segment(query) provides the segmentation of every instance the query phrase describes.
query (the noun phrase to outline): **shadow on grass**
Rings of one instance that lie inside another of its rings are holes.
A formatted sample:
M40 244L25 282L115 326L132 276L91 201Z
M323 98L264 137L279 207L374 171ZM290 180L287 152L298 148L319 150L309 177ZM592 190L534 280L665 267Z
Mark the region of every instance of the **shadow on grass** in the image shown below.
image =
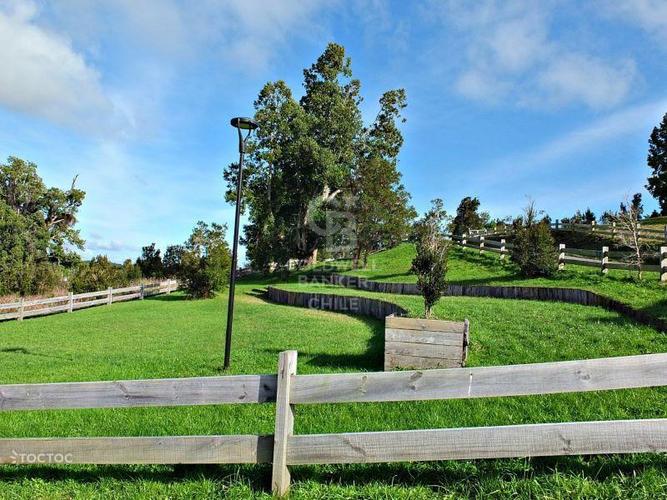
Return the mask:
M439 493L456 492L463 494L478 491L486 484L510 483L520 481L547 482L551 476L568 477L599 483L640 475L645 472L651 475L660 474L667 470L667 455L638 454L629 456L549 457L526 459L497 459L419 463L330 465L290 467L292 475L292 485L297 488L300 483L316 482L324 486L331 484L342 486L389 485L408 488L415 486L425 487ZM116 466L20 466L0 465L0 481L21 483L28 480L59 481L70 483L92 484L110 480L129 482L147 481L168 484L206 480L218 482L222 487L245 483L255 493L270 493L271 465L210 465Z
M149 301L172 302L182 301L193 300L187 296L183 293L174 293L168 294L158 295L147 297L143 300Z

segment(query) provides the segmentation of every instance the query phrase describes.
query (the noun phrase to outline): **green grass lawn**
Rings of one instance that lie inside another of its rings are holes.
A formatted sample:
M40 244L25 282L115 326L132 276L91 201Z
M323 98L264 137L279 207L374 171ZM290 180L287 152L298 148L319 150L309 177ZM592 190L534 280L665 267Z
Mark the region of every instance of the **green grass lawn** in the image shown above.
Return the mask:
M192 302L175 295L29 320L0 323L0 383L48 382L215 375L221 373L226 297ZM294 498L430 498L436 496L603 497L664 496L667 492L667 456L638 455L611 457L573 457L377 465L295 467L293 471ZM661 352L667 350L667 336L602 309L556 303L453 297L443 299L434 310L438 318L471 319L470 365L479 366ZM448 401L371 404L307 405L296 407L296 433L347 432L610 419L667 417L667 390L661 388L577 394ZM380 321L272 304L253 295L252 289L266 281L250 279L238 286L232 373L275 373L278 351L298 349L300 373L382 370L382 325ZM268 496L270 469L265 466L50 466L30 467L0 466L0 498L145 497L179 498ZM164 408L7 412L0 415L0 437L185 435L198 434L273 433L273 404ZM418 314L421 308L419 297L386 296ZM316 285L300 285L293 279L280 287L326 291ZM336 287L336 293L363 293Z
M500 263L499 254L487 253L481 256L477 250L452 247L449 260L448 281L454 284L564 287L587 289L617 299L658 318L667 319L667 286L659 282L658 273L646 273L642 281L637 280L633 272L622 270L610 270L607 276L601 275L595 268L569 265L553 278L524 279L513 265ZM415 252L413 245L406 243L392 249L374 254L370 257L367 269L350 270L347 262L336 263L345 273L366 277L373 280L395 282L416 282L416 276L410 272L411 262Z

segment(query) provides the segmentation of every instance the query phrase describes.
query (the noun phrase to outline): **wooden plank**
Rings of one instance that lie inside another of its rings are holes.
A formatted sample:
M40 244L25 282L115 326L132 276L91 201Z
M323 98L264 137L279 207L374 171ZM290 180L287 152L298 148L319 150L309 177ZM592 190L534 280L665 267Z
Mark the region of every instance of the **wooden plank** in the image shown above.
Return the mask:
M277 384L275 428L273 451L272 484L273 495L284 496L289 492L290 484L290 473L287 467L288 442L293 434L294 422L293 408L290 402L291 385L297 369L297 351L286 351L280 353L278 371Z
M105 291L100 291L88 292L79 294L75 294L73 297L75 301L78 299L90 298L102 296L107 296L108 292L107 290L103 290Z
M446 321L438 320L430 320L413 318L395 317L387 317L385 320L385 327L390 328L412 330L417 330L435 332L442 332L463 333L465 327L463 322Z
M103 297L105 298L93 300L80 302L73 302L72 307L74 310L83 308L96 306L101 305L106 305L108 302L108 297Z
M291 438L288 454L288 462L292 465L342 463L365 463L471 459L629 453L658 453L667 451L667 419L639 420L564 423L428 430L312 435L298 435Z
M667 385L667 354L657 354L558 362L489 367L459 368L440 370L310 375L298 375L293 385L291 399L294 404L320 403L434 400L528 395L592 391L662 386Z
M141 292L129 294L124 295L114 296L114 300L113 298L114 303L124 301L133 300L141 298Z
M30 310L25 310L23 316L26 317L45 315L54 314L54 313L63 312L68 310L68 304L64 304L59 306L47 308L43 308Z
M385 355L390 354L402 356L408 356L430 358L445 359L461 361L463 349L463 340L461 337L461 341L456 345L448 345L430 344L406 342L387 342L385 345Z
M413 330L397 329L389 328L385 330L385 342L408 342L429 344L450 345L456 345L461 346L463 341L463 333L435 332Z
M135 437L75 438L0 439L0 464L145 464L214 463L218 464L265 463L270 462L272 446L271 438L251 435L228 435L221 436Z
M139 286L133 286L115 289L113 289L113 293L114 295L132 292L139 292L141 288L141 286L137 285Z
M173 379L159 379L95 382L77 382L42 384L24 384L0 385L0 411L21 410L130 407L175 406L275 402L276 386L276 375L238 375L232 376Z
M46 305L61 302L67 301L69 296L59 296L50 298L27 301L23 302L25 307L29 307L37 305Z
M461 357L459 354L458 359L436 358L432 357L402 355L389 352L385 352L384 357L384 368L386 371L395 369L396 368L426 370L437 369L456 368L461 367Z
M0 303L0 310L5 309L15 309L19 307L20 306L20 302L16 302L12 303Z
M0 314L0 321L5 320L14 319L18 318L19 315L18 312L13 312L15 313L10 313Z

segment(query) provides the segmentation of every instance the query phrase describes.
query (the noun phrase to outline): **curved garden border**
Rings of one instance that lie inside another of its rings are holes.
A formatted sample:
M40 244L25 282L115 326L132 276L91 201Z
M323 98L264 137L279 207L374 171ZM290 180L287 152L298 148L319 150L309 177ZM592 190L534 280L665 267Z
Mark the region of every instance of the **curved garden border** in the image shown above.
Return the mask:
M408 314L407 310L394 303L378 299L330 294L290 291L268 286L266 295L269 300L282 304L315 309L365 315L382 320L388 315L404 316Z
M561 288L517 286L465 285L449 285L443 296L461 296L527 300L554 301L601 307L624 315L640 323L651 327L662 332L667 332L667 321L655 317L645 312L619 301L591 291L573 288ZM417 285L413 283L397 283L372 281L362 277L335 274L317 275L312 277L323 283L374 292L404 295L419 295Z

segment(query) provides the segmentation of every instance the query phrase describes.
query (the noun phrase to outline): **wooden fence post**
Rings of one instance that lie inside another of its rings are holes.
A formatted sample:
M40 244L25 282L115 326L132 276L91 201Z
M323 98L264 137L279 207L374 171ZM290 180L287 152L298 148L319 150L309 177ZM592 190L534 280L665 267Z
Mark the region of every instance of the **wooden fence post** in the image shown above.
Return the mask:
M140 300L144 300L144 285L143 282L140 286Z
M484 253L484 244L485 239L484 236L479 235L479 253L482 254Z
M555 222L555 230L559 230L559 222L557 219Z
M565 244L559 244L558 266L558 270L564 270L565 266Z
M609 251L609 247L608 246L604 246L602 247L601 268L601 273L606 275L607 274L608 274Z
M68 313L72 313L73 311L73 292L69 292L68 295Z
M292 379L296 374L297 364L297 351L286 351L279 354L276 401L276 411L274 441L272 477L272 494L283 497L288 494L290 486L290 475L287 465L287 454L288 442L293 433L294 421L293 409L290 403L290 395Z
M504 260L505 259L506 247L506 241L503 237L500 241L500 260Z
M109 286L108 290L107 305L111 305L113 302L113 288Z
M616 235L616 222L614 221L612 221L611 226L612 226L611 230L612 234L612 240Z
M660 248L661 260L661 265L660 278L661 282L666 283L667 283L667 246L664 246Z
M24 317L24 299L22 296L19 301L18 320L19 321L23 321Z
M467 243L467 234L465 233L463 233L461 243L462 246L465 247Z
M664 239L667 243L667 225L665 225L664 228Z
M172 285L171 280L167 280L167 292L165 293L170 294L171 292L171 287Z
M591 222L591 232L595 232L596 230L596 221L594 220L592 221Z

